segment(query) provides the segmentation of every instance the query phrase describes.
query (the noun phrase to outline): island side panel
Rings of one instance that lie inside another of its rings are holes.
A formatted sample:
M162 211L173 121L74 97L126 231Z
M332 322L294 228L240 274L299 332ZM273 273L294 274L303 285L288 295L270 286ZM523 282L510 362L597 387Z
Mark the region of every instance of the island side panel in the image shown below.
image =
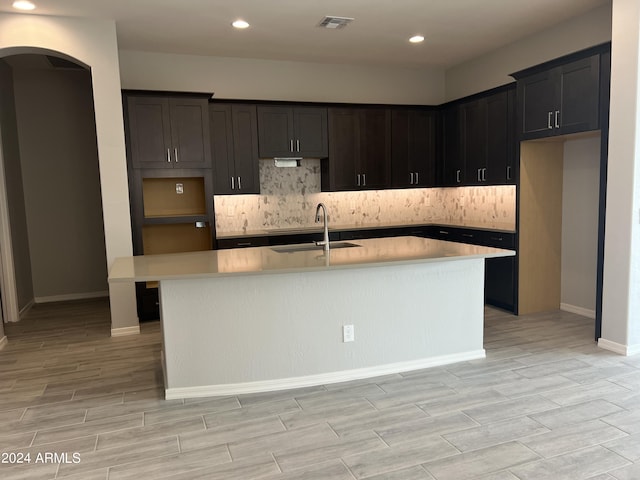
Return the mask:
M249 275L161 281L161 314L167 398L229 394L268 390L344 380L418 368L484 356L483 343L483 307L484 259L459 259L448 261L296 273ZM342 343L342 326L349 324L355 325L355 342Z

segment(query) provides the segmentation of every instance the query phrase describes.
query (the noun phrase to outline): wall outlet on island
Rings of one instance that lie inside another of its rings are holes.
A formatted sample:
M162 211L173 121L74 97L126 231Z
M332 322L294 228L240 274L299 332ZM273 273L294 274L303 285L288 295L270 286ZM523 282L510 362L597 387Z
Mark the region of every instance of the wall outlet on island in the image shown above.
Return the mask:
M348 325L344 325L343 328L343 341L344 343L349 342L353 342L354 340L354 326L355 325L352 324Z

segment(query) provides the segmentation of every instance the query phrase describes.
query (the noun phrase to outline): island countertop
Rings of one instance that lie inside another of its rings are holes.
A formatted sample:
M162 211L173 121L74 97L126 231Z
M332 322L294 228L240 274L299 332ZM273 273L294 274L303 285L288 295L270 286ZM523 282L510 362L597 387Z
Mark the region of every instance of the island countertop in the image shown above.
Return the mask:
M281 247L262 247L194 252L186 253L124 257L116 259L109 272L109 282L157 281L173 279L188 279L230 276L319 271L380 266L387 264L405 264L448 261L466 259L514 256L516 251L416 237L407 236L356 240L357 247L331 249L328 256L321 250L283 252Z

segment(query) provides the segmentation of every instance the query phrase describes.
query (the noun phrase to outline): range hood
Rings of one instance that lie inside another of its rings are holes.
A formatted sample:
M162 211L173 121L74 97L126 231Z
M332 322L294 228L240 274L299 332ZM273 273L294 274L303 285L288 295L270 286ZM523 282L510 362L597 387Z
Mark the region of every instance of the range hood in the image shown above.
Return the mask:
M275 157L274 159L275 167L284 168L299 167L302 157Z

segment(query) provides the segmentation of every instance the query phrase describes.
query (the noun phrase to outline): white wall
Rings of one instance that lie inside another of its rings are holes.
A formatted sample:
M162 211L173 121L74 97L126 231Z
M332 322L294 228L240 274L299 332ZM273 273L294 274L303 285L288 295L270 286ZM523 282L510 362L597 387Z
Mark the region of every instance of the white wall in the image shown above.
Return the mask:
M605 5L584 14L500 48L485 55L448 69L446 73L446 101L451 100L509 83L515 80L508 75L515 72L576 51L606 42L611 40L611 5Z
M444 71L440 69L410 69L346 65L318 64L300 62L231 58L141 52L122 50L120 54L120 62L122 85L123 89L146 89L150 90L214 92L215 98L335 102L407 104L435 105L444 101Z
M42 49L61 52L91 67L97 137L107 261L109 265L118 257L132 255L132 245L123 121L115 21L0 13L0 57ZM137 322L134 285L110 285L110 298L112 329L137 330Z
M606 221L602 335L599 345L621 353L640 353L640 159L638 155L640 147L640 4L637 0L614 0L613 7L610 125L607 183L607 212Z
M100 185L90 71L83 70L65 70L13 68L20 154L33 281L33 292L36 302L53 301L104 295L108 290Z
M11 249L13 256L13 266L17 296L17 308L22 311L31 305L34 299L33 282L31 271L31 263L23 186L23 180L16 114L13 76L11 67L0 59L0 132L2 136L2 144L3 164L6 181L6 189L11 235ZM7 301L6 294L3 300Z
M561 308L595 318L597 251L598 229L600 149L600 135L590 138L567 140L564 144L563 177L562 232L561 288Z

